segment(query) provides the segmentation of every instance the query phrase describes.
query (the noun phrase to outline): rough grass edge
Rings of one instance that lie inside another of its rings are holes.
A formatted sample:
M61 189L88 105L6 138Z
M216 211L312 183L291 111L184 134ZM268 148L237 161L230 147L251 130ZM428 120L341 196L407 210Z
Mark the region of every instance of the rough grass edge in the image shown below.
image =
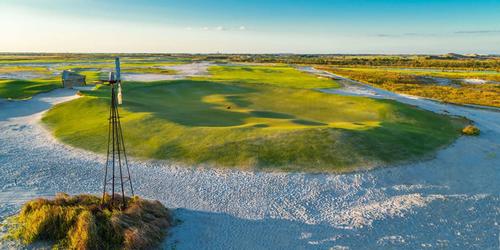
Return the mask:
M111 198L107 195L103 206L100 197L85 194L72 196L60 192L54 199L39 198L29 201L23 205L19 213L9 218L5 224L8 233L1 239L15 241L27 245L40 241L51 242L54 249L151 249L157 247L163 240L172 222L170 211L158 201L145 200L137 196L131 197L126 197L127 208L121 210L109 205ZM115 199L121 200L121 196Z

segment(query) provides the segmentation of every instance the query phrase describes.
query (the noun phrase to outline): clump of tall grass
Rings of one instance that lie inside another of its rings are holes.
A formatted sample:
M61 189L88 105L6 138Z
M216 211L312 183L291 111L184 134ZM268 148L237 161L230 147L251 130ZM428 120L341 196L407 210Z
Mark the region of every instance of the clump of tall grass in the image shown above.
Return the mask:
M480 129L473 125L469 125L464 128L463 127L462 134L472 136L476 136L480 134Z
M93 195L79 195L71 196L62 193L56 195L55 199L44 199L40 198L30 201L23 205L20 213L10 218L8 224L8 231L5 237L10 240L17 240L24 244L30 244L36 241L44 241L53 242L56 249L151 249L158 245L162 240L171 224L170 211L157 201L144 200L136 196L125 198L127 205L123 210L111 205L111 198L106 195L104 204L101 204L101 198ZM122 200L119 196L115 201Z

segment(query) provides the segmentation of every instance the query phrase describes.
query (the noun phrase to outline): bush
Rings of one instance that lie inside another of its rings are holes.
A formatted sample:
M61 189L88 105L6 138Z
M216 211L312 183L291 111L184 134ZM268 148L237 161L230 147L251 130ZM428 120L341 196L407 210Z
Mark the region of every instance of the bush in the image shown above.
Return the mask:
M163 239L171 223L170 213L160 202L144 200L136 196L132 198L126 197L127 208L121 210L109 205L111 198L106 195L106 202L102 206L100 197L89 195L82 195L70 196L66 194L58 194L55 199L35 199L24 204L19 214L10 218L6 238L12 240L18 240L25 245L40 240L55 242L54 248L65 249L151 249L158 245ZM121 196L115 199L121 200Z
M473 125L469 125L467 126L462 130L462 134L472 136L476 136L480 134L480 132L479 128L478 128Z

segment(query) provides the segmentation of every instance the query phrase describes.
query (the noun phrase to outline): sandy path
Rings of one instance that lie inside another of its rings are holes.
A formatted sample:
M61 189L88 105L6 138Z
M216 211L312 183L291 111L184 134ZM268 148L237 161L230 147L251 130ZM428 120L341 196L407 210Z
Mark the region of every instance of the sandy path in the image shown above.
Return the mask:
M357 88L367 95L392 98L438 112L445 110L453 114L464 115L474 120L483 132L479 137L463 137L450 147L439 152L435 159L409 165L352 174L336 175L268 173L257 173L233 170L195 169L174 165L164 161L133 161L131 166L137 193L147 197L161 200L165 205L174 208L175 216L183 222L174 228L164 247L169 248L174 245L179 249L322 249L347 247L352 249L367 248L457 248L498 249L500 216L500 112L445 105L429 101L409 98L355 83L346 84L345 93L357 94L348 88ZM58 143L40 124L41 115L53 104L75 98L74 92L62 89L36 96L32 100L20 102L0 102L0 218L15 212L23 201L37 195L51 195L59 191L74 193L87 192L96 193L100 191L104 157Z

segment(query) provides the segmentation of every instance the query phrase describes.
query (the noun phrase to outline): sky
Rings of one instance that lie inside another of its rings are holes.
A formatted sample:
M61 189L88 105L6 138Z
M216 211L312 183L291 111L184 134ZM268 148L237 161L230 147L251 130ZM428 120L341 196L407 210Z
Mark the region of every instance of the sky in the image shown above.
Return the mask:
M0 0L0 52L75 52L198 53L359 53L386 54L441 54L451 52L461 53L500 54L500 0L348 0L237 0L140 0Z

